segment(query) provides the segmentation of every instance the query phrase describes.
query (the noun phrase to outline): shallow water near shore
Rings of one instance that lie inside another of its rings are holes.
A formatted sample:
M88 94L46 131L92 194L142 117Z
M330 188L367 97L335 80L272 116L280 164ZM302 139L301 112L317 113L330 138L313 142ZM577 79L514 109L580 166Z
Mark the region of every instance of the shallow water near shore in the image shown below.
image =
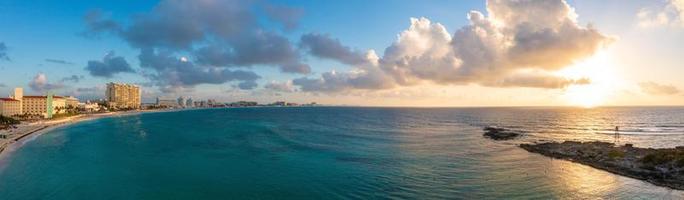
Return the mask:
M683 199L684 192L657 186L641 181L616 175L579 164L549 158L520 149L516 144L545 140L559 141L568 140L631 143L639 147L672 147L684 144L684 107L632 107L583 109L567 108L383 108L311 107L307 108L240 108L193 110L180 112L154 113L98 119L58 128L30 141L4 158L0 173L0 199L227 199L280 199L395 198L399 199L488 198L526 199L533 198L618 198ZM510 141L494 141L482 137L483 126L497 126L526 132L523 137ZM620 126L620 138L614 137L614 126Z

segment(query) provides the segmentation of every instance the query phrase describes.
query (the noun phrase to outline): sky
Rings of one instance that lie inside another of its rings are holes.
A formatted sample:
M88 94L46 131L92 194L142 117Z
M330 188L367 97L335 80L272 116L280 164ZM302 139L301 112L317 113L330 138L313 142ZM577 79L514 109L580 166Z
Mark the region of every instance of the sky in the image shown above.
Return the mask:
M305 103L314 102L333 105L442 107L447 106L575 106L684 105L684 57L684 0L610 0L604 1L582 0L500 0L478 1L474 0L378 1L218 0L105 1L96 0L63 2L39 0L0 1L0 96L8 96L15 87L24 87L26 94L44 94L50 91L60 95L72 95L84 100L103 98L106 82L135 83L143 88L143 102L153 102L156 97L191 97L197 100L214 99L225 102L251 100L263 103L282 101Z

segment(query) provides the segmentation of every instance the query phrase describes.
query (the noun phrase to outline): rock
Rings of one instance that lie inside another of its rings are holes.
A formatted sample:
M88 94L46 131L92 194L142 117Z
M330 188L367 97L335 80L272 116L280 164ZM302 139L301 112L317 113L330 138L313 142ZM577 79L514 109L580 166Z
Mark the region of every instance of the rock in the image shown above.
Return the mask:
M529 144L519 144L520 147L530 152L537 153L550 157L572 161L617 174L643 180L658 185L680 190L684 190L684 157L684 149L678 148L662 149L642 148L634 147L633 145L615 146L611 143L601 142L577 142L567 141L562 143L552 142Z
M508 129L493 127L489 126L482 129L486 132L482 135L484 136L495 140L508 140L513 139L521 135L519 132L516 132Z

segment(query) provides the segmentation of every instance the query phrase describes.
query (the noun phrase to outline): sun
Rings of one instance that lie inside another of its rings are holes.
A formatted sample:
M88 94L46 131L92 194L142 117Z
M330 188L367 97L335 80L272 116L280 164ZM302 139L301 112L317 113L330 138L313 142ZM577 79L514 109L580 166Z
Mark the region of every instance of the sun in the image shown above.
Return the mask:
M593 56L587 59L577 63L558 72L558 75L573 79L589 78L592 81L588 84L578 85L572 85L565 89L565 91L562 97L569 105L591 108L604 105L608 99L616 89L616 85L620 82L619 75L615 70L615 66L610 57L607 51L600 51Z

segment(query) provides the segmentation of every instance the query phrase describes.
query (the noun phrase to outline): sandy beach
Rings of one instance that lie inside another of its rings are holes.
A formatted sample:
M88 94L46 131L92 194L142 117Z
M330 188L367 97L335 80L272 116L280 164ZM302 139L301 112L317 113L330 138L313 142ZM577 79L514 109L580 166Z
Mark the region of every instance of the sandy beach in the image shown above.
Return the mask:
M7 135L7 138L0 139L0 158L3 158L9 151L14 150L21 146L22 142L29 138L35 137L60 127L85 121L108 117L113 117L133 115L152 112L164 112L164 110L143 110L141 111L136 111L114 112L91 114L82 114L74 116L51 120L42 120L34 122L22 122L21 124L17 125L15 129L10 129L0 130L0 134Z

